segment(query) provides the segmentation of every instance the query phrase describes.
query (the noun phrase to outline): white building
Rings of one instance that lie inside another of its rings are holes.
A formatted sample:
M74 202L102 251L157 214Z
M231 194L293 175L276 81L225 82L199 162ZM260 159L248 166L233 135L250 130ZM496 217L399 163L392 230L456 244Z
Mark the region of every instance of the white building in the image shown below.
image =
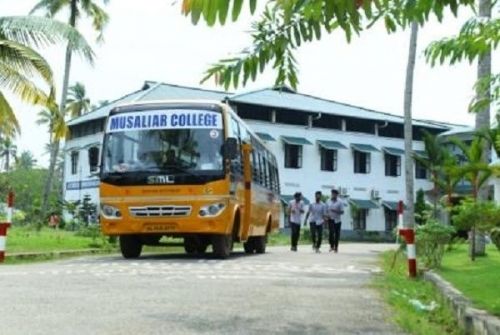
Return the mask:
M259 90L241 94L230 94L225 92L205 90L161 83L146 82L142 89L118 99L105 106L70 121L70 136L66 142L65 155L64 200L79 200L87 193L98 204L98 170L105 119L112 108L125 102L170 99L210 99L228 102L267 144L277 157L279 164L282 199L287 202L296 191L301 191L307 199L313 199L315 191L319 190L328 196L332 188L339 189L348 207L344 215L342 228L345 233L354 232L361 235L366 233L385 235L396 225L396 203L405 197L404 166L403 117L397 116L297 93L287 88ZM414 120L414 149L417 153L424 148L421 138L423 130L436 134L464 127L438 122ZM415 171L415 190L421 189L427 190L432 187L425 170L416 164Z

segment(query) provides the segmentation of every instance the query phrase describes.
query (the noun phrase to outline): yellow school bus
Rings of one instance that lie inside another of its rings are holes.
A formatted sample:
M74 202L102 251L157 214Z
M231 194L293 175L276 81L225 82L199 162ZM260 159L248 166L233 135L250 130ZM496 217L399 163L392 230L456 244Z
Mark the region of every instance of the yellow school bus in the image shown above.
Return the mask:
M102 153L100 177L100 220L103 233L112 236L118 236L122 255L126 258L140 257L143 245L162 245L161 238L165 236L182 238L185 251L191 254L203 254L211 244L214 255L219 258L229 257L235 242L242 242L246 253L265 253L267 235L278 228L280 211L279 178L276 158L250 129L227 104L209 101L160 101L130 104L117 107L111 111L106 124Z

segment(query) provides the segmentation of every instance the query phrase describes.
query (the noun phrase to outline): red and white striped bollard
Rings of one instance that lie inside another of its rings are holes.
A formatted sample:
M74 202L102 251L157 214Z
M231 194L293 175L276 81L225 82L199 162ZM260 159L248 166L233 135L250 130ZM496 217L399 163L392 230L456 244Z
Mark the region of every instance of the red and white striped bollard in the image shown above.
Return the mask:
M0 223L0 262L3 262L5 258L6 243L7 233L8 228L10 228L12 221L13 210L14 194L11 190L8 194L7 205L7 218L6 222Z
M416 250L415 243L415 233L414 229L410 228L403 228L403 213L404 205L401 200L398 204L398 221L399 235L404 236L407 246L407 252L409 275L411 278L415 278L417 275Z

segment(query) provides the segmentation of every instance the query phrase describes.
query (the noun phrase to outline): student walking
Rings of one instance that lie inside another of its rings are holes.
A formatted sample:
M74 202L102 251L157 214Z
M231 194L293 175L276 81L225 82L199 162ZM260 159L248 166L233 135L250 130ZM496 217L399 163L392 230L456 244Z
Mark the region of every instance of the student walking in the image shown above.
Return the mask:
M302 195L299 191L294 194L294 200L290 201L287 212L288 212L289 220L291 231L291 251L297 251L297 244L300 237L300 231L303 213L304 213L304 204L302 200Z
M320 249L322 241L323 229L323 225L325 218L327 215L327 207L325 203L321 200L322 194L320 190L315 193L315 202L309 205L309 209L306 215L305 225L311 215L311 218L309 222L310 226L310 230L313 247L313 249L316 253L320 253Z
M344 205L342 201L338 199L339 192L334 189L331 192L331 199L328 201L327 206L329 220L328 221L329 236L330 250L336 253L338 252L338 246L340 237L341 227L341 216L344 212Z

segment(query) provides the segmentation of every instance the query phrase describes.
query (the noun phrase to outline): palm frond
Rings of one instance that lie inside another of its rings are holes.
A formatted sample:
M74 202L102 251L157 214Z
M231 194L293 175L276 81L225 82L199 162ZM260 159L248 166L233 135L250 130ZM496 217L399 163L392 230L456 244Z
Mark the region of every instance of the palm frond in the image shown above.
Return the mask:
M56 44L63 44L67 43L67 47L72 51L80 54L83 58L92 63L94 58L94 53L90 46L81 34L74 28L64 23L48 18L33 16L5 16L0 18L0 35L5 39L12 40L25 45L41 48Z
M16 133L20 133L20 126L13 110L11 106L0 90L0 133L4 134L7 137L13 137Z
M53 74L49 64L38 52L27 46L13 41L0 39L0 60L1 60L11 65L16 70L29 76L33 76L37 75L44 79L44 80L50 87L54 87Z
M26 76L18 71L9 64L1 60L0 61L0 86L4 87L16 95L22 100L28 103L34 104L45 105L49 102L49 96L46 94L39 88Z
M58 12L59 14L60 10L69 4L69 0L41 0L33 7L29 14L31 15L37 12L44 12L44 14L48 17L54 17Z

